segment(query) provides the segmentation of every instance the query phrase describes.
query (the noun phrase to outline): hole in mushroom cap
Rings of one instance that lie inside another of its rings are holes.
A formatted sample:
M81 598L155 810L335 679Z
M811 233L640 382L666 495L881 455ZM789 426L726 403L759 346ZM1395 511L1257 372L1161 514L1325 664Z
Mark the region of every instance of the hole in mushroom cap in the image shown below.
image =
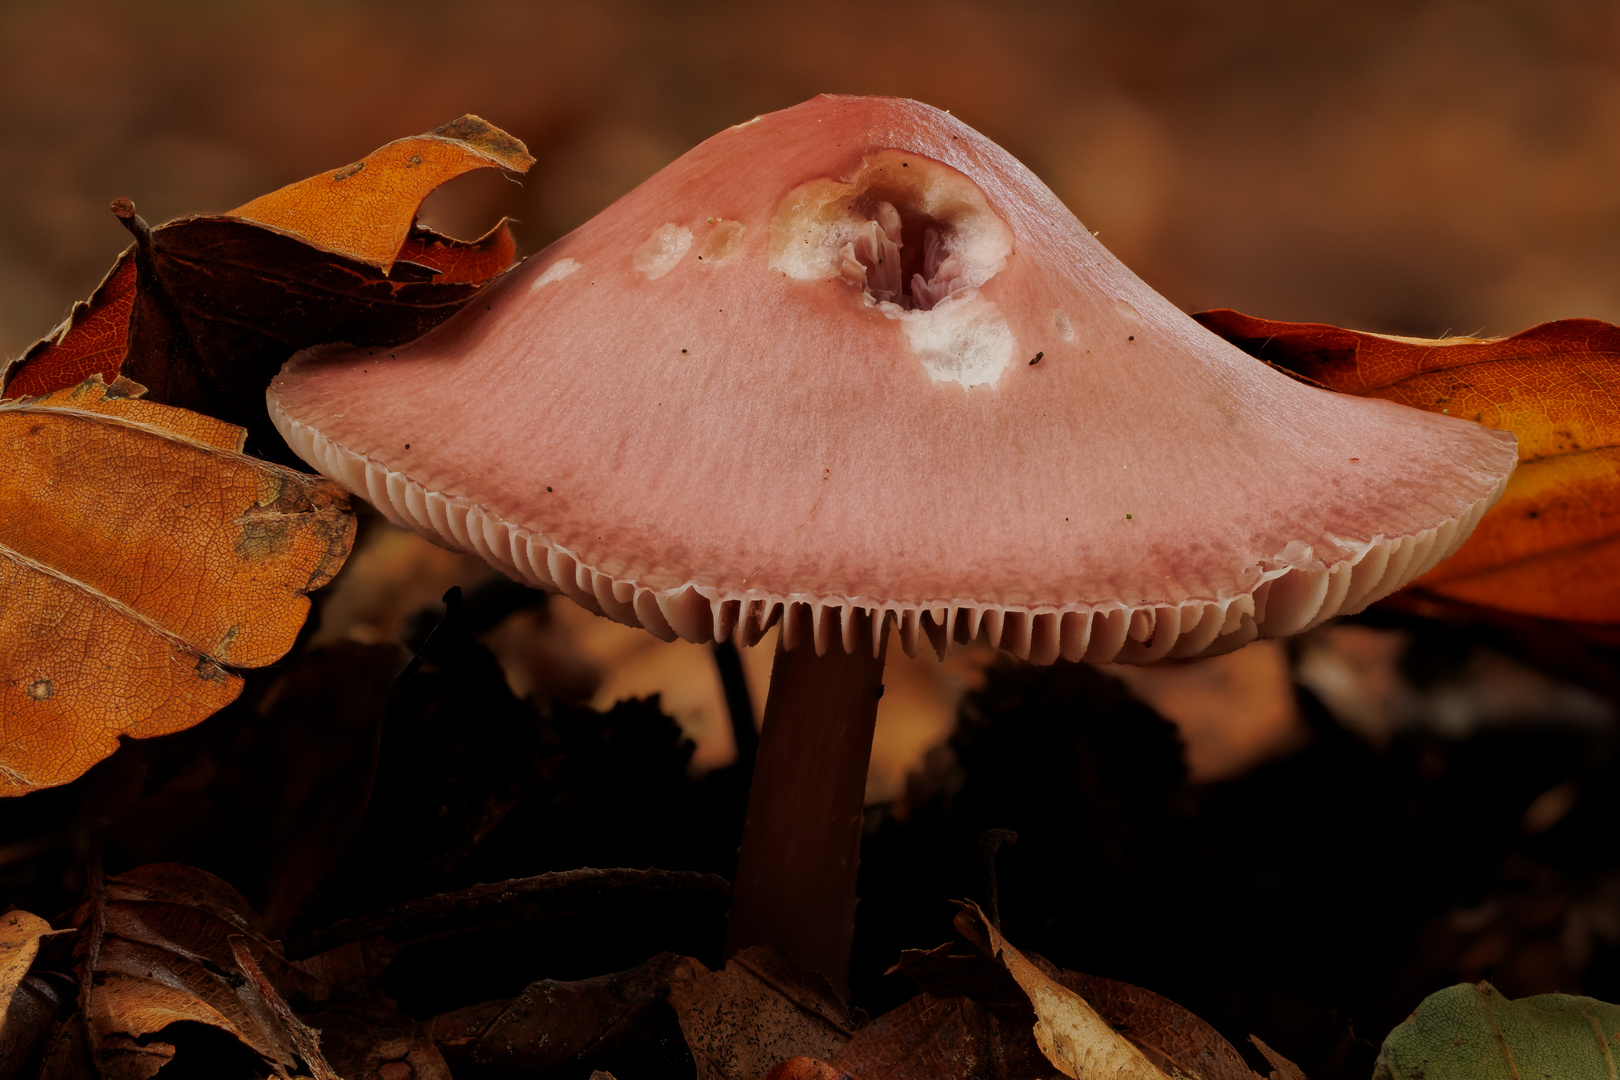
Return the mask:
M907 341L933 379L969 386L996 382L1016 350L1016 341L993 301L981 296L978 289L1003 268L1012 249L1012 234L974 182L953 168L909 152L885 150L866 157L849 182L821 178L793 189L783 201L771 225L771 266L789 277L806 281L838 280L858 291L863 303L903 322Z
M771 266L799 280L840 279L864 292L876 304L892 304L900 310L929 310L957 292L982 285L1003 268L1012 246L1012 234L973 181L953 168L915 154L889 149L866 157L849 183L820 178L793 189L780 206L771 227Z
M889 201L878 201L871 211L873 218L839 251L839 277L848 284L859 287L872 301L893 303L904 310L930 310L943 300L970 285L966 277L967 264L962 252L952 250L955 233L925 214L903 214Z

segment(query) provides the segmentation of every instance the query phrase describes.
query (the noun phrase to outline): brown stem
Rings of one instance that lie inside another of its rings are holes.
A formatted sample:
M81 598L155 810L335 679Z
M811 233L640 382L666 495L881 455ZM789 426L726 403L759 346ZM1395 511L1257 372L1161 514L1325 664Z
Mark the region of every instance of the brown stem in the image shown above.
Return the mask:
M829 978L840 991L846 990L856 902L856 887L865 787L887 643L886 626L876 657L868 644L847 655L836 638L825 656L817 656L808 641L789 653L778 645L748 805L726 941L726 956L753 945L769 944Z

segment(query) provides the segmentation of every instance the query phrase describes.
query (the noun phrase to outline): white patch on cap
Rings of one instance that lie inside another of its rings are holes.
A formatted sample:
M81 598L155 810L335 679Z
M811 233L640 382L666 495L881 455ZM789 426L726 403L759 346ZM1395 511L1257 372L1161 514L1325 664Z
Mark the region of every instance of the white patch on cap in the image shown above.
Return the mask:
M897 311L908 342L932 380L936 382L955 381L966 387L985 385L994 386L1012 359L1016 348L1016 339L995 303L983 297L977 289L969 288L953 294L929 310Z
M667 223L654 230L646 241L637 248L633 256L633 267L651 280L662 277L675 267L690 249L693 241L693 235L690 229L671 223Z
M581 265L578 261L570 257L564 257L549 265L535 280L530 287L533 292L548 284L561 280L571 275L580 269Z
M1072 322L1066 312L1060 309L1053 309L1053 320L1054 326L1060 338L1065 342L1074 342L1076 335Z
M706 266L714 266L726 261L733 257L741 247L746 229L740 221L716 218L712 219L713 225L700 250L698 258Z

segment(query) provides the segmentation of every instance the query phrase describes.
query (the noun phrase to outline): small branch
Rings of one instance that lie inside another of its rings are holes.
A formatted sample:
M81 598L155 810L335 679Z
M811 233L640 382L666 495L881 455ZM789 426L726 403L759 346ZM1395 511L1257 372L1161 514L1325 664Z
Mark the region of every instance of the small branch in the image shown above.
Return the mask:
M242 935L231 935L228 940L233 955L239 967L271 1009L285 1025L300 1057L309 1069L315 1080L341 1080L324 1059L319 1047L319 1032L303 1023L293 1012L258 966L246 937Z
M1015 831L1002 828L986 830L979 842L983 885L982 892L985 901L983 911L990 925L999 933L1001 929L999 913L999 895L997 868L997 855L1002 844L1015 845L1019 836Z
M736 749L736 765L751 773L756 759L759 742L752 699L738 648L729 640L713 642L711 649L724 693Z
M99 1041L95 1034L91 1004L95 972L105 932L105 909L104 850L107 827L103 824L92 831L87 856L87 875L86 892L89 905L88 922L89 929L79 987L79 1005L87 1054L97 1077L106 1080L106 1074L99 1053Z
M212 376L202 365L200 351L180 307L160 272L157 261L154 232L136 212L135 204L126 197L118 197L110 203L109 210L134 238L136 265L136 309L131 314L131 338L125 349L134 347L141 296L149 298L167 323L175 348L186 357L193 378L212 380ZM155 372L136 371L137 381L147 386L150 400L171 404L173 383L154 378ZM137 355L127 351L123 361L126 375ZM162 378L169 379L169 373L165 371Z
M463 595L461 586L456 585L450 587L442 596L445 612L438 622L432 627L400 675L396 677L391 695L397 695L420 670L430 649L438 643L438 639L460 623Z
M410 901L366 915L340 921L287 943L286 954L289 958L306 958L336 946L380 935L387 935L444 917L506 904L519 899L542 899L558 907L588 899L599 900L610 894L683 893L729 898L732 885L719 875L687 871L585 868L474 886L457 892L439 894Z
M152 230L136 211L134 203L126 196L113 199L108 209L134 238L136 247L137 285L145 284L178 331L183 325L180 319L178 309L163 283L157 268Z
M137 213L134 202L126 197L117 197L110 202L109 209L119 221L134 237L140 250L151 251L151 231L148 225Z

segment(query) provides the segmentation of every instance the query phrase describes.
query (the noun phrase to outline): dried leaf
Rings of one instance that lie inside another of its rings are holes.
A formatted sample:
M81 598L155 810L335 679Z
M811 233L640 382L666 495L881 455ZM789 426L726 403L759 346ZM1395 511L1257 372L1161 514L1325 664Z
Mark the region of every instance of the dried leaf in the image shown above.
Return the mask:
M697 1067L697 1080L759 1080L778 1064L793 1057L830 1058L855 1033L852 1017L824 977L806 970L767 946L746 949L730 959L722 972L691 971L687 977L672 981L670 999Z
M482 237L474 241L464 241L442 235L418 225L414 226L398 254L397 261L414 263L437 272L436 284L466 283L477 284L485 282L510 266L516 257L516 243L510 227L510 219L503 219Z
M67 320L20 359L5 384L6 397L24 397L45 394L54 390L74 386L98 373L108 385L117 378L127 350L127 333L136 293L136 266L133 247L122 252L88 301L75 303Z
M388 144L358 163L311 178L250 202L227 215L189 217L148 230L127 200L115 200L114 211L137 236L93 297L0 376L8 398L69 387L98 371L107 382L119 373L145 385L153 401L194 409L249 428L251 444L274 455L286 453L263 410L263 390L272 374L297 349L333 341L384 348L421 335L460 307L515 257L515 243L505 220L476 242L454 241L413 224L421 201L436 185L475 168L498 167L521 171L533 162L520 142L470 115L428 134Z
M1006 941L974 903L967 902L954 921L959 932L1000 963L1028 997L1035 1014L1034 1037L1044 1056L1066 1077L1108 1076L1113 1080L1164 1080L1165 1076L1134 1044L1112 1029L1082 997L1053 978Z
M0 1033L4 1032L10 1004L38 952L41 937L53 931L46 920L22 910L13 910L0 917Z
M850 1076L828 1063L814 1058L801 1056L789 1059L780 1063L767 1074L766 1080L853 1080ZM931 1074L931 1080L947 1080L948 1074Z
M1250 1080L1254 1075L1236 1049L1212 1026L1182 1006L1148 990L1130 984L1065 970L1059 976L1060 983L1082 996L1112 1029L1135 1044L1161 1071L1173 1076L1178 1072L1202 1080ZM1272 1052L1265 1048L1268 1060Z
M119 736L148 737L189 728L235 698L242 681L225 667L269 664L289 650L310 606L307 594L338 571L352 543L355 526L346 495L332 483L240 454L242 430L203 416L135 399L126 380L107 388L98 377L44 397L0 403L0 452L8 464L0 492L0 590L10 601L0 609L0 794L13 795L69 781L115 750Z
M1390 1033L1379 1054L1373 1080L1518 1080L1532 1077L1603 1078L1616 1076L1616 1062L1620 1057L1620 1006L1566 994L1546 994L1515 1000L1506 999L1488 983L1456 985L1425 997L1411 1016Z
M1525 615L1591 622L1620 622L1620 575L1613 572L1620 549L1620 327L1585 318L1547 323L1505 339L1414 339L1355 332L1327 325L1276 322L1219 309L1196 316L1206 326L1258 358L1334 390L1382 398L1475 421L1519 436L1520 463L1501 501L1488 512L1463 548L1416 584L1449 599Z
M254 962L281 996L323 1000L331 986L297 965L285 961L244 899L227 884L198 869L172 864L144 866L106 881L104 895L90 897L69 920L81 929L81 962L92 965L88 996L88 1028L101 1073L110 1076L150 1076L170 1060L186 1057L187 1030L173 1025L198 1024L229 1034L271 1066L289 1070L298 1064L294 1036L250 976L241 969L231 946L232 938L244 939Z
M261 223L303 240L309 245L388 271L399 256L421 202L439 185L475 169L496 167L524 173L535 161L521 142L478 117L468 114L426 134L389 143L355 163L297 182L238 207L229 216Z
M860 1080L893 1080L937 1074L944 1077L1004 1076L1027 1071L1030 1057L1045 1062L1044 1052L1024 1037L1040 1023L1030 1006L1033 1000L1013 971L1022 969L997 955L974 917L975 908L967 907L958 918L958 929L982 951L963 955L948 944L927 951L907 950L894 970L908 975L931 995L917 998L865 1026L831 1062ZM1129 984L1057 968L1032 953L1024 958L1035 972L1080 996L1107 1028L1130 1041L1161 1074L1200 1080L1256 1080L1237 1050L1210 1025L1185 1008L1150 991ZM948 1049L934 1050L930 1043L943 1043Z
M39 952L41 939L62 932L53 930L45 920L22 910L13 910L0 916L0 1080L11 1080L32 1074L28 1070L40 1045L71 995L71 989L62 979L52 979L30 971Z
M1000 1058L997 1025L978 1003L964 996L937 997L923 993L877 1018L861 1030L826 1064L859 1080L965 1080L997 1074L994 1063Z
M650 1014L663 1009L673 981L690 980L707 974L695 960L663 952L638 967L611 975L572 982L545 980L530 985L514 1000L481 1003L439 1016L429 1023L429 1032L453 1064L468 1063L484 1069L543 1074L556 1070L572 1073L613 1056L642 1054L656 1058L657 1025Z
M1274 1069L1267 1080L1308 1080L1299 1066L1273 1049L1257 1036L1250 1035L1250 1039ZM1259 1079L1257 1074L1250 1073L1249 1075Z
M453 1080L450 1070L425 1028L379 999L372 999L356 1002L348 1002L306 1017L307 1022L319 1031L322 1050L333 1070L345 1080Z

